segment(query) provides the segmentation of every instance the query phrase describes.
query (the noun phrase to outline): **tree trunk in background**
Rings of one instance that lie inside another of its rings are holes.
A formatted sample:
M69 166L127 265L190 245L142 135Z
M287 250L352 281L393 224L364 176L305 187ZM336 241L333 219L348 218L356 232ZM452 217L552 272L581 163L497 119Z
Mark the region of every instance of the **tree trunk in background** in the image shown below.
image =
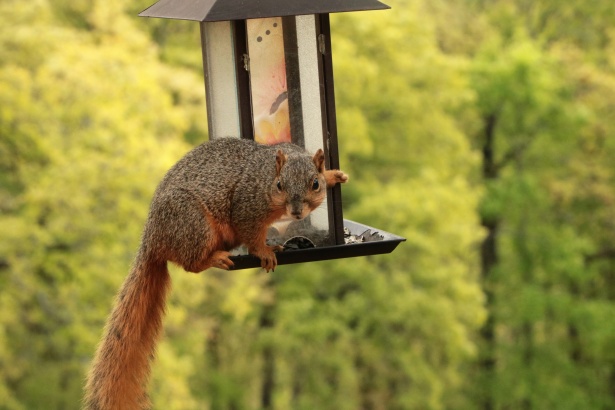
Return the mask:
M496 361L495 354L495 320L493 315L494 295L490 285L492 271L498 262L498 232L501 218L488 215L481 215L481 223L487 234L481 245L481 278L486 301L487 318L480 333L483 341L480 364L485 379L487 383L493 382ZM485 118L484 143L482 151L483 155L483 177L485 183L498 178L498 168L494 156L494 134L497 117L493 114ZM494 407L492 389L487 387L482 402L483 410L492 410Z
M263 348L262 355L263 363L262 372L263 370L261 392L261 409L268 410L273 408L273 395L275 387L275 355L273 346L266 344ZM261 331L266 331L274 327L275 323L274 318L275 301L273 301L269 304L263 305L259 325ZM265 286L273 289L275 285L272 278Z

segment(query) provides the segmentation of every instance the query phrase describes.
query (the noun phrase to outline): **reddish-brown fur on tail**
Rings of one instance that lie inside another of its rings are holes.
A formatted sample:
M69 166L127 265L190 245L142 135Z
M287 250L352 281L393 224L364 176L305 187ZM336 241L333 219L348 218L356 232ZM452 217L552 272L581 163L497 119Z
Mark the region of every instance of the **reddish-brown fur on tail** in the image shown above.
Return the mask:
M170 277L165 262L146 261L140 252L129 275L125 281L118 295L115 306L107 323L103 338L98 348L87 382L84 405L87 410L121 410L146 409L151 406L146 391L146 387L150 371L150 362L154 354L155 346L161 332L166 297L170 284Z

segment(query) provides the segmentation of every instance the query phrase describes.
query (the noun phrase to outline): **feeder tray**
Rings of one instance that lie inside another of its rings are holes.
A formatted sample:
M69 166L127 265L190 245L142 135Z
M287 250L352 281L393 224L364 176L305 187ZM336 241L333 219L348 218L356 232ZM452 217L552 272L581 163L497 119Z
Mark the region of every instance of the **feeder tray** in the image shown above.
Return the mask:
M284 251L276 253L278 265L345 258L391 253L399 244L407 239L366 225L344 219L345 232L348 234L349 242L341 245L301 248L298 244L295 249L295 243L306 243L300 236L291 238L284 243L290 242L291 246L285 247ZM239 255L230 257L235 264L232 270L261 267L260 259L252 255ZM303 239L311 242L307 237Z

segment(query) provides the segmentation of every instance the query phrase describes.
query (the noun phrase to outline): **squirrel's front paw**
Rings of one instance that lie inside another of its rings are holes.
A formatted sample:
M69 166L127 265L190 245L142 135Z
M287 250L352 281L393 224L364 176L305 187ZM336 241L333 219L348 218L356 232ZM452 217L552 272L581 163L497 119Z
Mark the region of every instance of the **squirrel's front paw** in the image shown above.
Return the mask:
M274 271L277 266L277 259L275 255L274 251L278 251L282 249L282 247L278 245L279 246L268 246L253 252L249 252L257 256L261 261L261 267L267 271Z
M337 183L344 183L348 182L349 178L349 177L347 174L340 170L339 170L335 172L335 179Z
M326 171L325 172L325 176L327 187L331 188L332 187L336 185L338 183L344 183L348 182L349 178L347 174L340 170L328 170Z

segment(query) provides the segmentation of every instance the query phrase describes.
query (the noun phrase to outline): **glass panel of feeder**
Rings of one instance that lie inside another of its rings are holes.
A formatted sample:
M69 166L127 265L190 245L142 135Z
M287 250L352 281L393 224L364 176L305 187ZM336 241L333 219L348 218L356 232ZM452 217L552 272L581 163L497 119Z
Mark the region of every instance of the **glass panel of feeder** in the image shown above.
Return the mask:
M291 133L286 72L282 18L274 17L275 18L252 19L248 20L246 25L249 56L250 84L254 126L255 140L260 143L271 144L291 141Z
M322 104L320 82L320 62L317 41L315 15L305 15L295 17L296 30L299 78L301 100L304 143L307 150L314 153L319 149L324 149ZM312 224L319 229L329 231L329 222L327 204L325 200L320 208L312 213Z
M204 57L205 75L208 116L209 134L210 138L227 137L240 137L240 123L237 86L235 67L236 67L231 22L226 20L221 22L209 22L201 23L202 42Z
M250 52L250 70L256 140L265 143L273 143L288 141L303 146L312 154L319 149L324 149L321 87L320 89L320 59L317 45L316 22L314 15L307 16L249 20L247 24L248 48ZM270 244L286 244L286 249L302 249L306 247L329 245L333 237L329 224L329 212L326 200L303 221L288 220L276 222L272 227L268 236ZM271 129L277 130L273 136L263 137ZM280 28L280 22L283 33L275 31L270 31L271 27Z

